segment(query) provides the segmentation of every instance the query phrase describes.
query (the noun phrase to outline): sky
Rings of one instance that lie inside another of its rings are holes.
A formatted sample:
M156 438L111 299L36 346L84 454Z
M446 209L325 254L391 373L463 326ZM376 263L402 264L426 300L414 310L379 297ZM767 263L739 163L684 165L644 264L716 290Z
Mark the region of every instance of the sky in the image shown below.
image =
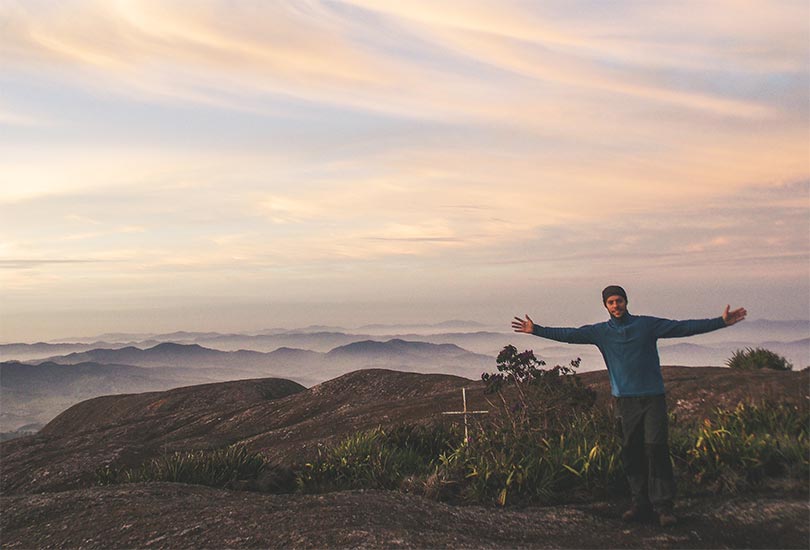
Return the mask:
M748 308L750 318L807 319L810 313L810 3L800 1L430 1L424 0L270 1L0 1L0 341L35 341L114 331L158 332L176 330L254 331L283 326L429 323L463 318L507 329L512 315L529 313L538 324L579 325L605 319L599 292L610 283L626 287L631 312L677 318L718 316L727 303Z

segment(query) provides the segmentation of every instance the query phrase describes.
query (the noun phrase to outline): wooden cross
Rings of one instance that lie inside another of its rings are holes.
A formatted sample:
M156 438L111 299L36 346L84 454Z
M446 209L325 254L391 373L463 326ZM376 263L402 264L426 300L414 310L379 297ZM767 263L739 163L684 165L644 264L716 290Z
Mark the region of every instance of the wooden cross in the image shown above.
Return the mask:
M465 435L464 442L465 444L469 443L468 426L468 416L476 414L488 414L488 410L470 411L467 410L466 388L462 388L463 410L461 411L444 412L441 414L448 415L463 415L464 419L464 431Z

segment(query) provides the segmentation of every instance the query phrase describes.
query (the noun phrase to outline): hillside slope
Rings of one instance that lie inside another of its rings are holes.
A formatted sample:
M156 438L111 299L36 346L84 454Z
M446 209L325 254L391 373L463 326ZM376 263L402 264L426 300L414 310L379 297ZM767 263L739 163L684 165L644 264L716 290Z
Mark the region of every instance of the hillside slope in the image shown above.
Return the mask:
M3 460L0 472L0 488L4 494L60 490L85 486L94 479L94 472L103 465L136 466L146 459L176 450L209 449L241 442L283 464L304 460L311 449L360 430L402 422L425 422L442 420L441 412L461 409L461 387L468 388L468 406L472 409L487 409L481 382L458 377L372 369L353 372L307 389L291 381L276 379L245 380L180 388L170 391L96 398L73 406L56 418L37 435L0 443ZM810 382L810 372L739 372L724 368L667 367L663 369L671 409L682 420L707 414L716 406L733 407L739 402L766 398L797 403L807 399ZM600 399L610 400L606 371L582 373L582 380L596 389Z
M166 390L172 388L223 380L219 378L208 378L206 369L158 368L146 368L127 365L103 364L89 362L66 365L49 362L30 364L11 361L0 363L0 398L2 405L0 412L0 431L10 431L26 424L45 424L67 408L79 402L96 397L113 394L136 393Z
M107 463L138 465L147 458L160 455L170 449L190 446L203 448L218 447L232 442L237 435L223 434L223 418L236 418L247 408L302 392L305 388L297 383L280 379L258 379L192 386L160 392L99 397L75 405L46 425L37 435L4 442L0 446L2 465L0 472L0 491L4 494L19 490L43 490L84 486L92 482L96 469Z
M293 382L277 379L245 380L180 388L164 392L102 397L79 403L58 416L35 436L4 442L0 447L3 459L0 481L1 493L58 490L85 486L94 479L94 472L105 464L136 466L147 458L176 450L217 448L241 441L279 461L290 461L301 456L308 448L360 429L401 421L422 421L434 418L449 406L461 408L459 388L478 384L467 379L446 375L429 375L380 370L364 370L349 374L308 389Z

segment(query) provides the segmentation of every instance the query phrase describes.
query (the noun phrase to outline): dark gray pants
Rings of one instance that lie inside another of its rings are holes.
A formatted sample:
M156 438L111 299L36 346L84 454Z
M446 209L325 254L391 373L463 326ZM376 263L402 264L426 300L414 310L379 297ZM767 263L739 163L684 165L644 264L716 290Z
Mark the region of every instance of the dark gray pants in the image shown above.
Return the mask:
M658 511L671 509L675 493L675 486L668 444L668 419L665 395L638 397L624 397L616 398L616 414L622 445L622 459L624 468L635 504L644 507L652 505Z

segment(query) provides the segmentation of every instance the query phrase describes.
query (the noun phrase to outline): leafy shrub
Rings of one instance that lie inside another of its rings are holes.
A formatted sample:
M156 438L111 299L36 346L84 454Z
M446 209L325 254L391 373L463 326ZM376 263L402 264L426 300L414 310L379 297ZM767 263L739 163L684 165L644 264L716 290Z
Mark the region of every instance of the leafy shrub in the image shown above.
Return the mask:
M579 357L566 366L556 366L550 369L544 369L545 361L536 358L531 350L518 353L514 346L508 345L497 356L497 373L483 373L482 378L486 386L484 394L497 395L499 402L498 407L490 401L490 405L500 410L492 418L497 422L506 419L510 425L500 424L496 429L508 429L513 432L542 432L541 437L548 437L552 435L550 431L559 431L573 412L590 410L596 399L596 392L583 384L574 374L580 363Z
M769 369L781 371L788 371L792 370L793 366L787 359L765 348L747 348L744 350L736 350L726 363L730 368L747 370L762 369Z

